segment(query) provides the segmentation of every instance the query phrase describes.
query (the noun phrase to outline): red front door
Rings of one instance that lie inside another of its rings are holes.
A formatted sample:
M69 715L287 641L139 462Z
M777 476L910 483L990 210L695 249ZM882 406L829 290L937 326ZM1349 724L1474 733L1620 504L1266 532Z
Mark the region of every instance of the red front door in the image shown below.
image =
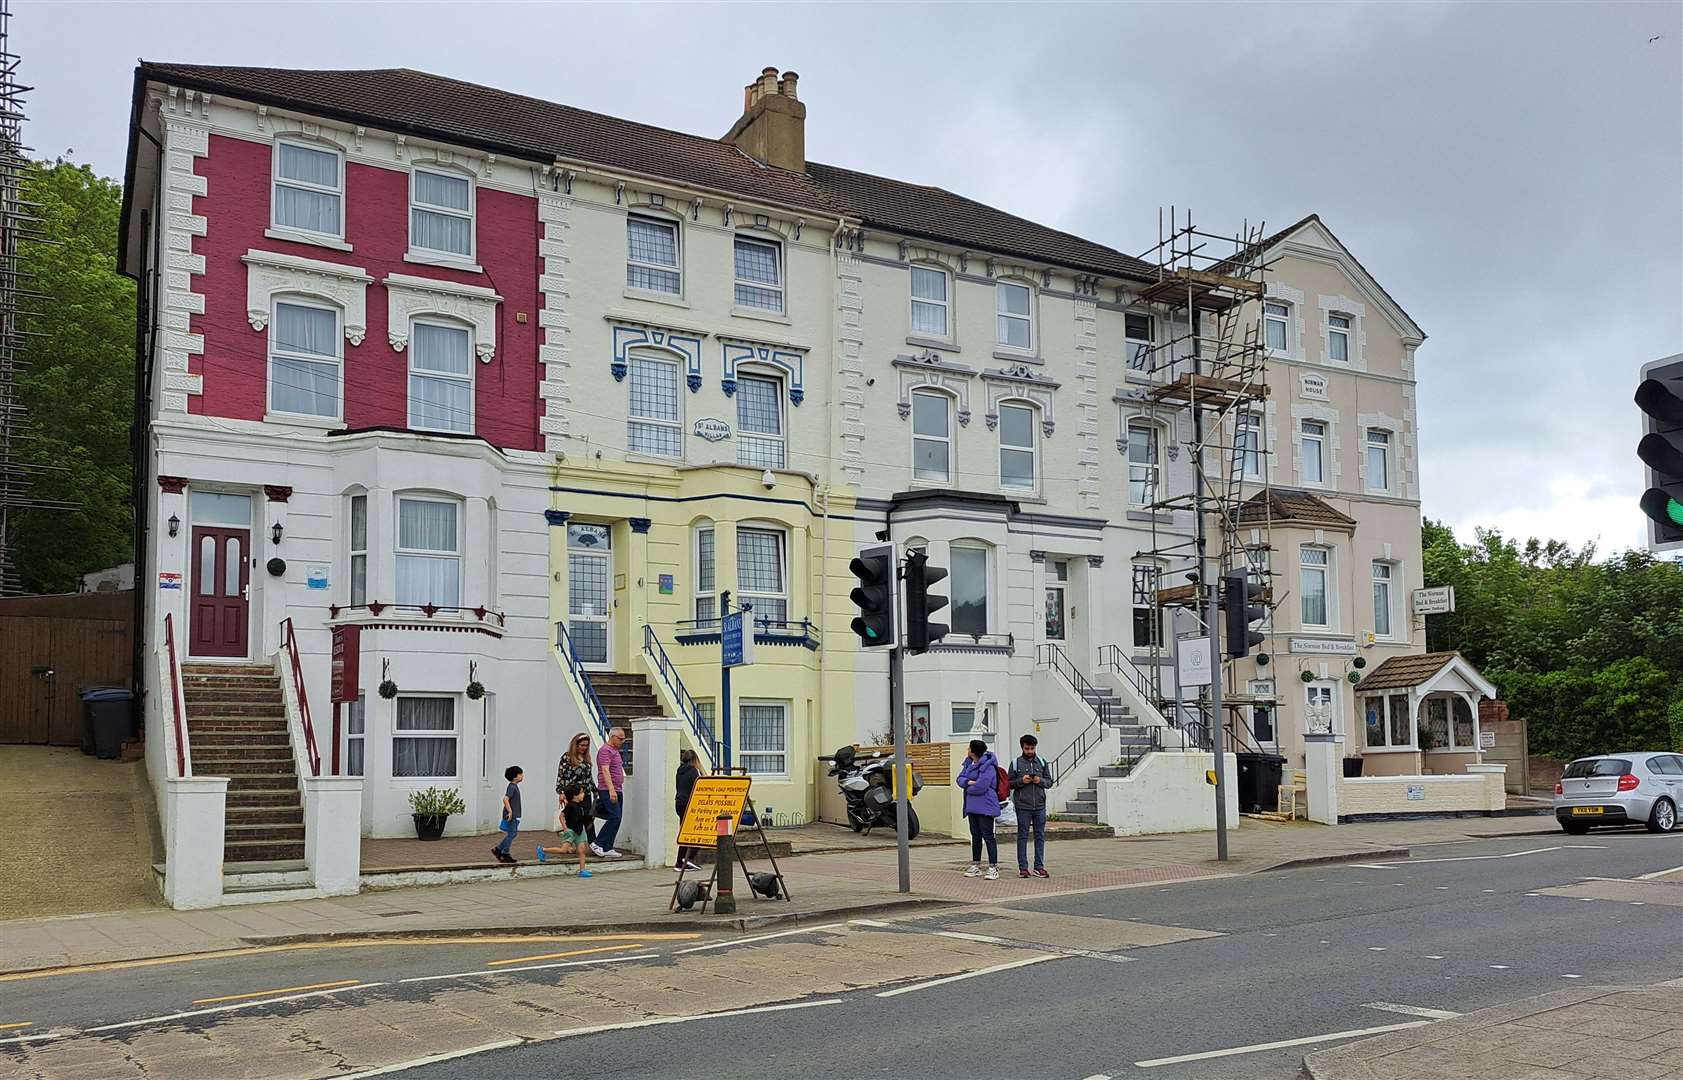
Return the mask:
M250 533L246 527L198 526L193 529L192 572L189 587L192 591L191 620L191 656L243 658L248 657Z

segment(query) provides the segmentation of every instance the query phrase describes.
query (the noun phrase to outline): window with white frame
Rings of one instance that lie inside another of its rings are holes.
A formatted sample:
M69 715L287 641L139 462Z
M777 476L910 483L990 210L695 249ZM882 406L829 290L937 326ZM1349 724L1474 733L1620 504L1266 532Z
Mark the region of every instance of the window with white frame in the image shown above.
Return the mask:
M1007 348L1026 351L1032 350L1034 341L1033 322L1033 291L1027 286L1009 282L997 282L996 287L997 343Z
M1326 480L1326 445L1327 425L1325 421L1305 419L1300 422L1300 480L1306 484L1324 484Z
M365 771L366 695L359 695L354 701L347 703L346 710L345 774L352 776L363 776Z
M739 236L735 239L734 254L735 278L735 302L736 306L780 313L784 312L784 297L781 244Z
M455 700L448 697L421 697L399 696L395 701L392 770L392 777L453 778L457 776L457 743Z
M1149 506L1157 501L1161 471L1160 427L1150 422L1142 420L1131 420L1127 426L1129 505L1137 507Z
M989 585L988 550L982 546L954 544L950 549L951 567L948 591L951 602L951 629L954 634L982 637L988 633L988 597Z
M627 264L626 283L628 288L679 296L681 290L678 226L675 222L630 214L627 219Z
M1266 301L1264 305L1264 343L1268 349L1283 352L1287 351L1288 347L1291 309L1289 304L1281 301Z
M931 267L913 265L910 273L912 330L916 334L946 338L949 334L948 276L944 271Z
M1392 432L1379 428L1368 428L1365 433L1366 477L1367 490L1375 492L1385 492L1391 489L1391 464Z
M1147 313L1124 312L1125 357L1128 368L1142 371L1151 368L1151 350L1155 341L1155 317Z
M951 481L952 446L951 399L948 395L934 391L921 391L912 393L913 467L914 480L945 484Z
M367 513L368 499L366 495L354 495L349 499L348 514L348 550L349 604L354 607L367 604L368 520Z
M1161 586L1162 569L1157 563L1134 563L1132 569L1132 607L1133 647L1137 650L1144 650L1164 645L1162 611L1157 602L1157 594Z
M1234 465L1241 477L1259 480L1263 475L1262 426L1263 420L1259 413L1249 410L1238 411L1235 421Z
M789 725L789 706L787 702L743 701L740 706L739 726L740 744L738 755L745 771L752 775L784 776L788 773L787 756Z
M973 738L988 742L993 740L998 723L998 704L983 702L979 715L975 703L953 704L950 711L951 734L954 739L966 739Z
M460 553L460 506L457 502L431 498L403 497L398 499L398 523L395 558L397 604L406 607L421 607L429 604L442 608L460 607L461 558Z
M786 464L786 444L783 420L783 383L778 377L738 372L736 392L738 463L758 468L784 468Z
M1374 632L1377 638L1388 639L1394 637L1396 624L1395 610L1398 591L1396 587L1398 575L1396 564L1388 561L1375 560L1371 566L1374 622Z
M1335 362L1347 363L1351 356L1351 337L1353 326L1353 319L1350 315L1331 311L1327 317L1328 359Z
M1304 546L1300 549L1300 572L1301 622L1306 627L1330 627L1332 600L1331 595L1330 550L1324 547Z
M909 723L906 742L914 744L929 744L932 738L931 721L931 707L929 703L912 703L907 706Z
M664 358L632 354L627 361L629 403L627 449L633 452L672 457L682 456L680 371L678 363Z
M717 618L716 575L716 534L713 526L708 524L695 529L695 558L694 617L697 622L697 629L712 629Z
M275 301L269 336L269 412L335 419L341 417L341 350L340 311L336 308L292 299Z
M1037 438L1034 407L1001 403L998 407L999 427L1000 485L1005 488L1027 491L1035 490L1037 479Z
M409 424L411 428L470 433L474 430L474 388L472 334L464 327L439 322L414 320L409 343Z
M344 233L342 212L344 189L343 157L336 149L287 140L279 140L275 143L272 199L273 223L276 228L291 229L333 238L342 238Z
M412 250L472 260L475 248L474 207L474 182L465 175L456 172L418 167L411 170L410 245Z
M762 620L773 625L786 622L788 617L788 589L786 535L780 530L760 528L738 527L737 532L737 601L752 606L752 615L756 625L762 625Z

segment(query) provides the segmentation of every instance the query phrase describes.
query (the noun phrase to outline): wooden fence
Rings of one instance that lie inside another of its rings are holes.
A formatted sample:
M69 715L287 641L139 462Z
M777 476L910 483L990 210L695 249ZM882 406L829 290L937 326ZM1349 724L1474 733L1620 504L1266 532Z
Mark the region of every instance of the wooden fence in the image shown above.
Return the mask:
M132 669L132 592L109 593L0 599L0 743L80 745L83 731L81 689L96 686L129 687Z

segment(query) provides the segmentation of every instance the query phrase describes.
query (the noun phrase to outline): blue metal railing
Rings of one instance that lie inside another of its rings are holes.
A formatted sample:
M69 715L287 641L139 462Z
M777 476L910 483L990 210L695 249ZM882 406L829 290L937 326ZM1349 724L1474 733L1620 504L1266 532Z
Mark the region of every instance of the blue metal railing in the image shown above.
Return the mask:
M556 647L566 664L574 683L579 688L596 727L598 736L605 740L610 729L605 709L568 635L565 622L558 622Z
M720 746L716 740L711 720L702 714L651 626L644 624L644 652L652 661L660 677L670 691L694 737L707 752L710 766L720 761Z
M816 629L816 625L808 620L776 620L754 615L753 623L757 640L768 640L797 641L814 650L821 645L821 638ZM687 644L685 638L700 638L707 640L720 634L721 630L719 616L707 619L676 620L674 624L674 636L682 644Z

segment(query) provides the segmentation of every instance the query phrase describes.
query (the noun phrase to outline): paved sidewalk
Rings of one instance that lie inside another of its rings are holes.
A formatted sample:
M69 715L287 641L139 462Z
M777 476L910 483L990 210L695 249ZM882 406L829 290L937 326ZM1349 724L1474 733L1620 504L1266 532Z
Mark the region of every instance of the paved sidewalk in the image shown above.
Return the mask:
M1683 1075L1683 1010L1677 1006L1683 987L1676 982L1650 987L1580 987L1563 990L1306 1055L1304 1066L1312 1080L1488 1080L1672 1080Z
M996 882L965 878L958 871L969 863L967 847L919 846L912 851L914 893L904 897L897 892L896 853L890 848L794 857L781 862L794 902L756 900L740 883L735 918L666 911L673 875L665 869L607 869L591 879L544 877L363 892L356 896L178 912L160 908L67 918L0 921L0 972L208 951L292 940L403 934L490 932L575 933L645 930L734 930L778 920L830 919L905 906L989 901L1080 890L1258 872L1305 860L1370 858L1427 843L1467 839L1470 830L1521 832L1535 825L1522 819L1479 819L1347 825L1331 828L1311 824L1245 821L1231 836L1231 861L1215 861L1215 837L1209 833L1061 841L1047 850L1052 879L1017 879L1013 846L1000 851L1005 877Z

